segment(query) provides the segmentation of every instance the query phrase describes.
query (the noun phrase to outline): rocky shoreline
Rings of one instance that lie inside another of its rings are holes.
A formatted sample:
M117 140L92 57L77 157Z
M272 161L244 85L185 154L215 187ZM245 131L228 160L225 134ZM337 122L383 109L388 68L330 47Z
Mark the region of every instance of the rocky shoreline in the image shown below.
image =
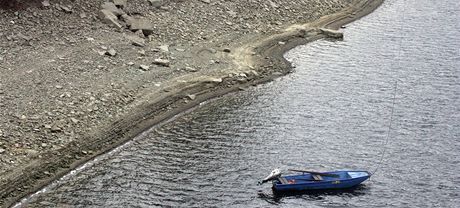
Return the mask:
M211 98L267 81L290 72L290 65L282 56L284 52L295 46L324 37L336 37L335 32L328 29L337 29L342 25L368 14L381 4L383 0L355 1L347 0L311 1L245 1L241 0L227 1L165 1L158 7L147 1L136 0L128 1L123 10L132 17L144 19L152 23L152 34L139 33L121 22L122 28L115 27L100 20L100 10L104 0L72 2L51 1L39 8L29 8L23 11L0 11L0 64L0 110L0 206L7 207L22 197L36 190L81 164L125 142L151 126ZM142 40L144 44L134 44L133 40Z

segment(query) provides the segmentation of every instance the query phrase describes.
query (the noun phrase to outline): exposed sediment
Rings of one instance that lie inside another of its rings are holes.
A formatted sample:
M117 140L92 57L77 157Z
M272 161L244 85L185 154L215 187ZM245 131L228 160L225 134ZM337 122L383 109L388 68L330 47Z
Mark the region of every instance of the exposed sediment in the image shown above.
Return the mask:
M263 83L290 72L291 66L283 57L284 52L300 44L331 36L330 32L371 12L381 4L384 0L352 1L341 0L321 1L255 1L250 3L242 1L213 1L209 4L201 1L171 1L152 11L140 1L129 1L126 10L131 14L138 14L155 22L156 32L148 37L133 36L132 31L115 29L109 26L92 22L98 11L90 8L95 5L99 6L104 1L92 1L81 8L70 7L65 4L50 4L58 9L45 9L60 16L73 14L82 20L72 20L66 27L43 33L37 39L21 29L29 27L28 22L21 24L24 19L29 21L27 15L36 16L50 14L33 14L44 10L28 9L23 13L1 12L9 18L2 18L0 60L1 64L0 103L1 114L0 129L0 205L6 207L28 194L35 191L81 164L127 141L148 128L187 109L191 108L206 100L253 85ZM44 24L54 25L56 21L47 20ZM8 30L17 27L19 35ZM74 28L71 24L89 28ZM258 18L250 18L259 11ZM133 38L138 42L146 41L133 45ZM171 24L184 24L174 28ZM191 23L201 21L200 26ZM73 12L68 13L62 6ZM201 18L215 19L205 21Z

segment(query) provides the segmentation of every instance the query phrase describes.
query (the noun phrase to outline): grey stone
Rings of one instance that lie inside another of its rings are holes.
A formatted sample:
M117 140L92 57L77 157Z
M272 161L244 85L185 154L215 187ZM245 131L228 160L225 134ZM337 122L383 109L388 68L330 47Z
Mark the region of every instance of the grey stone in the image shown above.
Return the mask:
M151 6L158 8L159 8L165 4L164 0L147 0L150 2Z
M187 95L187 97L191 100L195 100L196 99L196 95L192 95L194 94L190 95Z
M74 118L70 118L71 121L75 124L76 124L80 121Z
M337 30L335 30L324 28L320 28L321 33L322 33L326 35L331 38L342 39L343 39L343 33Z
M51 6L50 5L50 4L49 0L45 0L42 2L42 6L47 7Z
M144 71L147 71L151 68L149 66L145 65L141 65L138 67Z
M106 2L101 5L101 8L107 10L111 12L118 17L119 16L123 15L124 13L125 15L125 12L117 7L114 3L110 2Z
M121 15L120 19L125 22L128 27L131 26L133 21L135 21L135 18L128 15L129 14L124 14L122 15Z
M51 128L51 132L61 132L62 130L60 127L56 126L52 126Z
M115 5L120 8L126 8L127 2L127 0L112 0L114 4Z
M118 22L116 15L114 15L111 11L103 9L101 11L100 9L99 15L100 19L106 23L116 27L120 29L122 28L122 25L119 23Z
M185 71L190 72L197 72L198 70L198 69L191 67L185 67Z
M145 45L145 39L139 37L134 35L130 35L125 37L130 41L132 45L140 47L144 47Z
M153 62L153 64L162 66L169 67L170 65L170 61L165 59L155 59Z
M113 49L112 48L110 49L107 51L106 51L105 55L108 55L113 57L117 55L117 52Z
M141 30L144 35L147 36L153 34L153 32L154 30L152 25L151 22L145 19L133 19L130 26L130 30L131 30L134 32Z
M2 153L6 152L6 150L2 148L0 148L0 154L4 154Z
M70 7L61 5L60 8L66 13L72 13L73 12Z
M165 52L169 52L169 45L162 45L158 47L161 51Z
M218 83L222 83L223 81L223 79L221 78L216 78L210 77L206 79L205 78L205 82Z

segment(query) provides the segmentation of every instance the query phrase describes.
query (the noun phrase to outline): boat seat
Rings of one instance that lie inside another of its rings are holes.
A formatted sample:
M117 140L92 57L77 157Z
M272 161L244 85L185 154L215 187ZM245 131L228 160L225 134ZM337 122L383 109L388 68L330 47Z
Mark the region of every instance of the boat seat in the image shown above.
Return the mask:
M322 176L314 174L312 174L313 179L316 181L322 181L323 180Z
M281 184L288 184L288 180L287 179L283 177L279 177L278 180L279 180Z

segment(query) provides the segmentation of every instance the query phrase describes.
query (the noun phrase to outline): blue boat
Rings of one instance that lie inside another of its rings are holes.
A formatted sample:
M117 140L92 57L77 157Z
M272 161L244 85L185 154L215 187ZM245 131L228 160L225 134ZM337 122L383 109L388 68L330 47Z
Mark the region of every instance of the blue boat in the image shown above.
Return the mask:
M272 181L273 187L272 186L273 191L278 192L288 192L311 191L321 191L332 190L349 189L355 187L370 178L371 174L367 171L342 171L320 172L300 170L291 170L289 171L300 172L301 174L282 176L280 170L274 170L271 175L262 181L262 183L269 181Z

